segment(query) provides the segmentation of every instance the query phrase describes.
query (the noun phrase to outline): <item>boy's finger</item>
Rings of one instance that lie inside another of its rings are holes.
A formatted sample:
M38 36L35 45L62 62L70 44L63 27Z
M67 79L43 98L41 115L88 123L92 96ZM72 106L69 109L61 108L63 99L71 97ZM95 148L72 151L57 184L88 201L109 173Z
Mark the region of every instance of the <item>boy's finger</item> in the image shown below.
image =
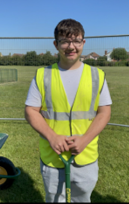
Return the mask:
M67 136L66 141L74 141L74 136L70 136L72 137L68 137Z
M68 146L69 145L73 143L75 141L67 141Z

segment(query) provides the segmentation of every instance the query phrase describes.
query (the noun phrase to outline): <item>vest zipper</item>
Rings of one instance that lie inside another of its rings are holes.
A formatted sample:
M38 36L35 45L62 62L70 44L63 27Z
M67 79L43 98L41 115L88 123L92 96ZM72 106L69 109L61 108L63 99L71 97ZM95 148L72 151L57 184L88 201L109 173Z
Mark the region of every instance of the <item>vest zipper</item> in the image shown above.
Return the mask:
M70 136L72 136L72 131L71 120L71 116L73 104L70 110Z

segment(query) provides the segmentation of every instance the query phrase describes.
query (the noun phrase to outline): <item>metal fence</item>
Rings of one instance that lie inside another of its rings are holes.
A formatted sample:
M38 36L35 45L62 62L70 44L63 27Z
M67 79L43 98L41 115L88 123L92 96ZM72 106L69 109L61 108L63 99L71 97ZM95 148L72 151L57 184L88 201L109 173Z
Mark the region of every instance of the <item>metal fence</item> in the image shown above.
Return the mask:
M37 55L47 53L45 52L50 51L52 55L57 54L57 51L54 46L53 43L54 38L52 37L0 37L0 55L6 56L8 55L21 54L25 54L28 52L32 51L36 51ZM129 35L107 35L103 36L89 36L85 37L86 41L82 54L83 55L87 55L93 52L94 52L101 56L105 55L105 51L110 52L115 48L121 47L126 49L129 53Z
M52 37L0 37L0 60L2 60L4 56L5 58L5 64L4 65L0 64L0 68L6 70L4 69L8 69L7 59L14 60L15 60L15 66L13 66L14 61L11 66L11 67L8 68L19 70L16 76L16 79L18 76L18 82L16 83L20 83L21 89L26 86L25 91L26 94L24 99L25 101L27 93L29 86L28 82L29 83L30 83L32 78L34 75L34 70L32 70L28 65L28 69L27 67L22 68L22 65L21 67L17 69L18 64L17 61L17 56L22 57L26 55L29 52L35 51L37 56L43 56L45 53L50 52L52 56L57 56L58 52L54 46L53 44L54 38ZM105 36L85 36L86 42L83 49L82 56L82 60L83 62L83 57L95 58L97 56L104 56L109 53L113 51L114 48L125 48L129 55L129 35L107 35ZM14 107L14 96L13 93L11 97L10 95L10 102L12 96L12 102L11 102L9 107L7 107L8 111L6 111L11 113L12 110L12 114L5 113L2 104L0 107L0 116L1 114L0 120L25 120L23 116L24 115L19 114L21 109L24 113L24 101L22 108L19 104L18 100L21 101L23 100L22 96L20 96L20 94L16 97L15 98L17 98L17 107ZM128 125L117 124L109 123L109 125L116 125L125 127L129 127ZM35 65L35 71L38 67L39 66L36 67ZM5 91L5 88L2 89ZM0 83L2 82L1 80Z
M0 69L0 83L10 82L14 82L18 80L18 78L17 69Z

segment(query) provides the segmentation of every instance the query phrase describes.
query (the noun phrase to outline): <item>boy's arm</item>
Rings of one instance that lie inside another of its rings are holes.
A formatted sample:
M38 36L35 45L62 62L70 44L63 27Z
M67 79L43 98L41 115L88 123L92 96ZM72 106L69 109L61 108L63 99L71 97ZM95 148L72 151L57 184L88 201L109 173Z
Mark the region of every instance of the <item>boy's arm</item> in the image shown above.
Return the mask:
M61 136L56 134L48 125L41 114L40 113L40 107L36 107L28 106L26 104L25 109L25 117L28 122L35 130L49 141L50 145L54 151L58 154L61 154L61 152L68 151L69 149L65 139L67 137L62 135Z
M99 106L98 109L97 114L90 126L84 135L80 137L78 136L74 136L67 138L66 139L66 140L73 155L76 155L82 152L85 147L102 131L105 127L109 121L110 120L111 112L111 106L109 105L105 106Z

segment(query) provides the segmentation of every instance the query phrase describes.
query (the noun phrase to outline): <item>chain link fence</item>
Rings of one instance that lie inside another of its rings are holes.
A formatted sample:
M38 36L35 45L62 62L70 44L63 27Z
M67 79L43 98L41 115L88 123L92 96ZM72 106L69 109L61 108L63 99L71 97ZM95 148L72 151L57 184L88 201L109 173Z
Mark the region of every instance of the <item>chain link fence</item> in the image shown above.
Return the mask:
M0 56L8 57L7 56L11 57L16 56L21 56L26 55L27 52L35 51L37 55L43 55L48 51L54 56L55 56L59 53L56 49L53 44L54 38L52 37L0 37ZM104 56L106 51L106 54L110 52L114 49L120 47L125 48L129 53L129 35L109 35L105 36L88 36L83 38L87 39L83 49L82 56L84 55L86 56L90 54L91 53L95 53L100 56Z
M35 75L37 68L51 64L58 61L58 52L53 44L54 38L52 37L0 37L0 83L1 87L0 108L0 120L25 120L24 115L24 108L28 90L32 79ZM109 35L107 36L89 36L85 37L86 40L81 57L81 61L88 59L93 59L97 62L98 58L106 56L107 61L111 61L110 55L113 49L120 48L124 48L129 55L129 35ZM12 84L10 83L6 84L3 82L10 82L14 81L17 83ZM121 125L125 127L129 127L128 125L124 125L116 123L115 125ZM108 124L113 125L113 123Z

